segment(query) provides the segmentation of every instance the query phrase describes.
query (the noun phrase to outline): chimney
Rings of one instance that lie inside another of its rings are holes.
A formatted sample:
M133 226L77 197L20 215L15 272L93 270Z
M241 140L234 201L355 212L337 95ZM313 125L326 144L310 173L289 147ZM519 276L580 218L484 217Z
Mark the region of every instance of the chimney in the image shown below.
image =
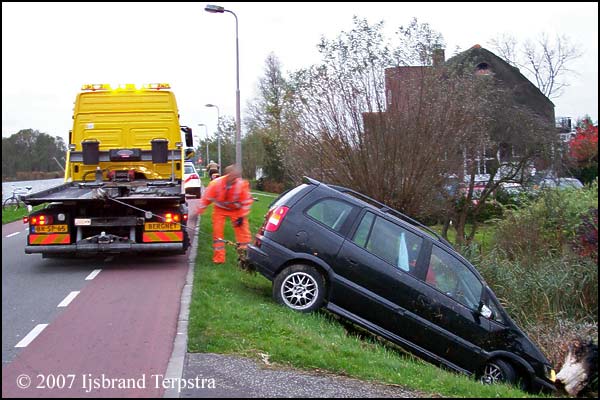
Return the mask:
M439 49L434 49L432 55L432 65L435 67L443 65L445 61L445 53L444 49L438 48Z

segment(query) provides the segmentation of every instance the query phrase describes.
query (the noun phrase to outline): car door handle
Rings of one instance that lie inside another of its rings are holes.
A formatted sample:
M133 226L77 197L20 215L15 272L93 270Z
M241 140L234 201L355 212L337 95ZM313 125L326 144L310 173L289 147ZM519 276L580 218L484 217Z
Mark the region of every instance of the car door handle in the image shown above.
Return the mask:
M352 266L357 266L358 264L358 262L350 258L347 257L345 258L348 263Z

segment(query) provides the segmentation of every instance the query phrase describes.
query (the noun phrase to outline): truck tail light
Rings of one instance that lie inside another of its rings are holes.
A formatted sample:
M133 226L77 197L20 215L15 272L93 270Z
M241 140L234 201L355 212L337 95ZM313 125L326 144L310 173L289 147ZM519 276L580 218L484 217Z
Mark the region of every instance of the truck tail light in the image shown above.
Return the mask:
M37 215L29 217L29 219L30 225L35 226L49 225L53 223L53 217L49 215Z
M288 207L284 206L278 206L267 214L266 218L267 222L265 228L265 230L269 232L273 232L277 231L289 209Z
M23 218L23 222L24 224L28 224L29 220L29 216L24 216Z
M163 217L164 217L164 221L167 223L176 223L181 221L181 217L180 214L176 213L172 213L168 212L170 213L165 213Z

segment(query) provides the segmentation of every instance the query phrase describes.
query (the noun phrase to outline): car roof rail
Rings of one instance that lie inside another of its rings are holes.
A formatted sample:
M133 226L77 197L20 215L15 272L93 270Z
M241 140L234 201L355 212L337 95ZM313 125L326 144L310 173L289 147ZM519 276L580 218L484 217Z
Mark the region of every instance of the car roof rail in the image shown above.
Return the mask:
M348 193L353 195L366 202L379 207L379 211L396 216L396 217L409 223L417 226L425 230L432 235L439 241L452 248L452 245L445 239L436 232L427 226L403 213L388 206L372 198L354 190L344 187L336 185L328 185L328 186L343 193Z
M302 179L302 183L315 185L319 186L321 182L318 181L314 179L307 176L303 176Z

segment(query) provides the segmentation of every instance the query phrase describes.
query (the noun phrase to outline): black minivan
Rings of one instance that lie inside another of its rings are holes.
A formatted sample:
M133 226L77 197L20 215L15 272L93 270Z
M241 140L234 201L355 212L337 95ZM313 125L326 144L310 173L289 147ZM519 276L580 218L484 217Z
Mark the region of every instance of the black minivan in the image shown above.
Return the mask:
M302 184L277 198L271 206L253 244L248 247L248 262L273 282L273 298L295 311L309 312L324 306L328 310L404 348L426 360L478 378L485 383L505 382L516 383L529 391L554 390L555 373L546 357L510 318L475 267L453 249L449 243L421 223L362 194L347 188L327 184L305 177Z

